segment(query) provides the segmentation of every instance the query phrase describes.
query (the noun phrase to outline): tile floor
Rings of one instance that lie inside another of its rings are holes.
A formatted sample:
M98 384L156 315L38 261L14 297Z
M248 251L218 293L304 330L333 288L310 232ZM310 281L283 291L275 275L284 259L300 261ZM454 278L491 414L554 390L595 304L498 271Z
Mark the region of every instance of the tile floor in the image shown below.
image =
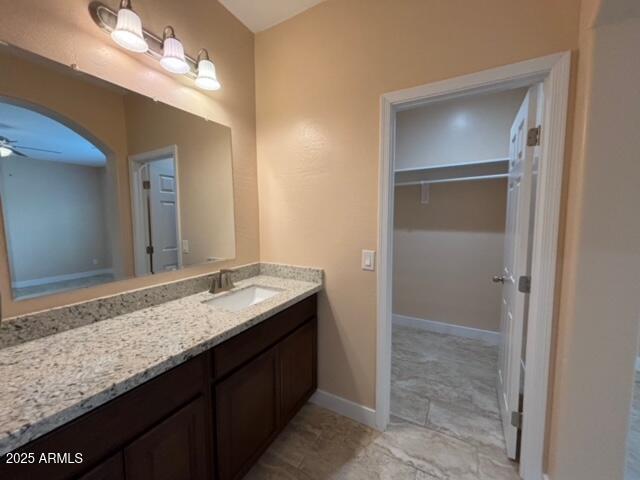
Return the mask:
M304 480L346 479L477 480L514 480L518 478L515 465L506 458L498 410L495 382L497 350L481 342L400 327L394 328L392 372L392 420L386 432L381 433L313 405L306 405L264 455L246 478L253 480L279 479Z
M625 480L640 480L640 370L636 375L634 396L630 418L630 429L627 447L627 462Z

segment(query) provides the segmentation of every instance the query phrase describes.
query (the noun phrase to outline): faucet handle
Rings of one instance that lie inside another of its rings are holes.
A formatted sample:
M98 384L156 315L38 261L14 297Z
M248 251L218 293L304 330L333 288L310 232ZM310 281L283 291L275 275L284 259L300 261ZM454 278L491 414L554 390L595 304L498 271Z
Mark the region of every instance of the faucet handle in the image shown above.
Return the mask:
M235 287L233 286L235 286L231 277L233 270L227 269L221 269L219 273L220 277L220 283L222 288L225 289L230 289Z

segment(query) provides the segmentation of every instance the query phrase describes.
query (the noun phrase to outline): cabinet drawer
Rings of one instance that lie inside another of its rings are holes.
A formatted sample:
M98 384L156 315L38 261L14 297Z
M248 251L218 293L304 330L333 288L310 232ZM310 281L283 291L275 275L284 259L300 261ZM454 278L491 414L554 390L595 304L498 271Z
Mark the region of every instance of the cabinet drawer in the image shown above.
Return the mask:
M316 315L317 296L313 295L240 334L226 341L212 350L213 375L216 380L226 375L277 342L308 320Z
M157 423L178 408L205 391L208 357L205 353L181 365L80 417L17 450L34 453L37 457L42 453L55 452L75 454L82 453L83 463L39 464L14 465L0 462L0 478L23 479L39 479L54 480L72 478L87 471Z

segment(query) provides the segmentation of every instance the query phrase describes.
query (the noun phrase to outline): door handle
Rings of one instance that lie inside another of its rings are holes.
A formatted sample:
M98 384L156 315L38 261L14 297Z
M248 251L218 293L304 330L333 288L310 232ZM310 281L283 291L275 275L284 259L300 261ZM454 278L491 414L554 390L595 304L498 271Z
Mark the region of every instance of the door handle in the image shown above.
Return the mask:
M506 279L504 275L495 275L494 277L493 275L492 282L495 283L500 283L504 284L505 280Z

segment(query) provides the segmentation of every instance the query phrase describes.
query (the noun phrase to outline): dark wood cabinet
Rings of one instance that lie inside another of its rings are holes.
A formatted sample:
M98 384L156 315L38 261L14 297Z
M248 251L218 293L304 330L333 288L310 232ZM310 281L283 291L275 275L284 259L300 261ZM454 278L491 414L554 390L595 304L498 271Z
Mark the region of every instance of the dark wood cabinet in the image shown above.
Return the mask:
M79 480L125 480L124 471L124 464L122 451L104 461L87 473L79 478Z
M219 471L219 480L229 480L241 478L278 433L279 421L278 348L272 348L232 374L225 380L216 385L215 392L216 437Z
M126 480L204 480L210 478L211 467L206 447L207 443L206 410L204 399L199 397L147 432L124 449Z
M240 480L317 388L317 338L316 295L294 305L202 354L145 383L17 450L38 457L49 452L65 454L72 458L81 453L82 462L10 464L0 460L0 479L59 480Z
M242 478L277 435L306 402L317 387L317 322L314 316L269 349L216 384L215 390L216 438L219 480L237 480Z
M0 461L0 478L62 480L79 477L96 467L96 475L105 475L113 465L108 459L116 455L114 462L125 447L173 413L199 396L210 396L210 364L208 354L202 354L143 384L19 449L20 452L33 453L36 458L51 453L65 453L74 458L77 453L82 454L82 462L11 464ZM213 433L209 424L209 437Z
M317 330L316 319L314 318L301 327L280 343L279 348L279 360L281 391L281 421L286 424L306 402L317 387L317 364L316 360Z

